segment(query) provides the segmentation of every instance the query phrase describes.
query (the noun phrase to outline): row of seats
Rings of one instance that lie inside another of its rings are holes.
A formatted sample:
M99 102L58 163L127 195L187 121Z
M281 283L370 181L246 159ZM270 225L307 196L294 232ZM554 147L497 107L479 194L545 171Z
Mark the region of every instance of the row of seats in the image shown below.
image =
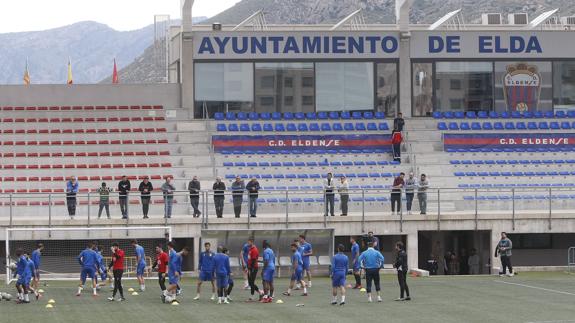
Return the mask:
M565 160L560 159L556 160L450 160L450 164L455 165L515 165L519 164L523 165L558 164L575 164L575 159L571 159Z
M161 139L157 140L153 139L148 139L146 140L81 140L68 140L62 141L58 140L46 141L1 141L0 145L7 146L23 146L52 145L50 146L59 145L109 145L107 144L116 145L149 144L168 144L168 139Z
M310 112L306 113L302 112L283 112L285 113L275 112L271 113L265 112L260 113L254 112L247 113L245 112L240 112L214 113L214 120L319 120L325 120L329 119L334 120L344 119L342 120L353 119L385 119L385 115L384 112L375 112L371 111L361 112L358 111L352 112L345 111L341 112L334 111L330 112Z
M32 165L28 165L20 164L16 165L10 164L0 165L0 169L16 169L20 170L27 169L101 169L111 168L115 169L132 168L161 168L159 167L167 168L172 167L172 163L115 163L113 164L44 164L40 165L36 164Z
M247 124L249 123L235 124L217 124L216 129L219 132L239 132L237 131L246 132L283 132L287 131L291 132L326 131L388 131L389 127L387 123L381 121L379 124L373 123L366 123L359 122L357 123L332 123L334 124L326 123L312 123L308 124L304 123L297 124L293 123L288 123L284 125L283 123L275 123L277 124L267 123L261 124L257 123Z
M365 148L367 149L350 149L346 147L343 147L339 149L303 149L283 150L279 149L277 150L224 150L218 153L225 155L303 155L301 154L310 155L314 154L319 155L324 155L329 154L333 155L338 154L378 154L389 153L392 149Z
M165 121L165 117L95 117L85 117L87 118L79 117L73 118L5 118L1 119L2 124L3 123L57 123L76 122L80 123L87 122L136 122L161 121Z
M275 204L280 203L285 204L288 200L290 204L291 203L325 203L324 199L320 197L314 198L309 197L307 198L302 198L295 197L291 198L257 198L258 203L262 204L266 203ZM364 197L358 196L351 196L349 201L354 202L388 202L389 198L382 196L371 196L373 197L368 196ZM334 199L335 202L339 202L341 200L336 196ZM233 203L233 201L231 200L228 202Z
M160 105L132 105L130 106L122 105L120 106L48 106L29 106L25 107L21 106L14 107L10 106L6 106L0 107L0 111L79 111L102 110L160 110L164 107Z
M6 202L0 203L0 205L7 206L46 206L50 205L57 206L61 206L65 205L65 201L52 201L52 202L45 200L39 201L18 201ZM94 205L98 205L99 201L96 200L89 203L85 200L80 199L77 203L79 205L87 205L89 204ZM164 199L154 199L156 200L151 200L151 204L164 204ZM137 205L141 203L141 201L136 199L132 199L134 200L129 200L129 204L133 205ZM111 199L108 203L112 205L119 204L119 200L118 202ZM172 203L178 203L175 198Z
M163 133L167 131L166 128L111 128L109 129L105 128L99 129L92 128L88 129L3 129L5 130L0 129L0 134L85 134L96 133L100 134L111 133Z
M63 193L66 191L63 189L57 189L44 188L40 189L7 189L1 190L0 188L0 193L7 194L11 194L15 193L26 194L49 193ZM87 193L97 193L98 187L94 188L83 188L78 190L78 193L82 194ZM162 192L161 188L155 188L151 191L158 192ZM137 187L130 190L130 191L136 193L134 192L139 192ZM114 185L109 185L112 186Z
M491 195L487 196L477 196L477 200L484 201L489 200L487 201L499 200L506 201L514 199L515 200L549 200L550 196L548 195L517 195L513 196L509 195ZM564 200L575 199L575 195L561 194L556 195L551 195L551 200ZM464 200L471 201L475 200L475 196L463 196Z
M227 179L235 179L236 176L240 176L240 178L245 179L253 178L260 179L319 179L326 178L326 174L310 173L312 174L240 174L242 175L226 174L225 177ZM383 173L375 172L370 173L345 173L347 174L339 173L334 173L333 175L336 179L345 175L348 178L381 178L379 177L390 178L399 176L399 173L391 173L387 172Z
M467 148L451 148L449 147L445 148L445 151L451 153L522 153L526 152L531 153L561 152L575 152L575 147L569 146L562 147L552 146L546 147L507 147L503 148L497 147Z
M490 123L492 122L471 122L471 124L467 122L451 122L447 123L442 121L437 124L437 130L550 130L548 129L557 130L564 130L575 129L575 121L571 123L569 122L549 122L544 121L540 122L498 122Z
M33 176L21 176L19 177L0 177L0 182L63 182L67 179L62 176L47 176L43 177ZM78 181L99 181L101 180L106 181L117 180L121 180L123 175L117 175L115 176L78 176ZM172 177L172 175L125 175L130 180L142 180L146 177L152 180L159 180L164 179L168 177Z
M171 152L167 151L140 151L136 152L130 151L108 152L99 151L101 152L57 152L29 153L21 152L23 153L4 153L0 152L0 157L5 158L30 158L49 157L53 157L57 158L62 157L116 157L149 156L169 156Z
M521 172L522 171L509 172L503 171L505 172L454 172L454 176L461 177L500 177L498 176L506 177L529 176L527 177L542 176L575 176L575 171L539 171L535 172L531 171Z
M558 112L548 111L544 112L540 111L531 112L531 111L522 112L516 111L509 112L505 111L503 112L489 111L491 112L483 111L469 111L465 112L461 111L453 112L449 111L445 112L436 111L431 115L436 119L462 119L466 118L471 119L481 118L479 119L498 118L508 119L511 118L517 119L518 118L575 118L575 111L556 111Z
M475 183L473 184L458 184L458 188L474 188L472 189L479 188L511 188L532 187L575 187L575 183L492 183L485 183L479 184Z
M396 161L334 161L330 162L324 161L317 162L313 161L307 162L293 162L289 161L281 162L273 162L262 161L258 162L224 162L223 165L225 167L316 167L339 166L376 166L399 165L400 163Z
M287 191L285 190L292 191L310 191L323 192L323 186L318 185L316 186L311 186L303 185L301 186L295 185L291 186L262 186L260 190L269 191ZM349 188L351 190L363 190L361 189L370 190L382 190L391 188L391 185L350 185ZM232 191L231 187L228 187L228 190Z

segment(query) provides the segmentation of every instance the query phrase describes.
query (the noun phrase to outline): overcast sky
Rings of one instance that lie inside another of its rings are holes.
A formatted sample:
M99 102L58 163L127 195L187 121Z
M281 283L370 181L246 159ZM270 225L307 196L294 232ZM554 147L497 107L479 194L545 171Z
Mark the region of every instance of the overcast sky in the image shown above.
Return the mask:
M158 14L169 14L172 19L179 19L181 15L180 10L180 0L0 0L0 33L25 31L42 30L71 24L76 22L90 20L106 24L115 29L123 31L137 29L153 23L153 15ZM240 0L195 0L192 12L194 16L205 16L210 17L234 5Z

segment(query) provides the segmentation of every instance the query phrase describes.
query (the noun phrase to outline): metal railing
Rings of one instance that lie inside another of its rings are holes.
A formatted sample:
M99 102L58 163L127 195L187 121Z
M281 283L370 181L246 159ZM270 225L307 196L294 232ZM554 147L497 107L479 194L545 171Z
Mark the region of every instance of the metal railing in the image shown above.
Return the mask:
M460 215L467 220L471 217L477 229L479 221L491 219L506 219L511 221L514 230L516 219L527 213L539 215L538 219L545 218L550 229L555 215L563 217L575 216L566 210L575 210L575 188L562 187L462 188L428 188L424 195L419 195L415 188L412 202L411 215L406 211L407 197L405 190L401 192L401 210L391 216L391 189L387 188L350 189L347 194L349 198L347 216L361 221L363 229L366 222L378 219L399 221L401 229L406 220L415 219L414 216L422 216L429 220L437 222L437 229L441 229L442 216L449 215L452 220L454 215ZM280 220L288 228L291 224L304 218L320 218L326 228L331 219L331 209L326 210L326 198L323 190L311 189L292 189L288 187L281 190L261 190L256 200L258 209L256 215ZM57 221L70 219L67 208L71 201L64 193L0 193L0 221L8 219L7 226L12 227L16 221L25 220L48 221L48 226ZM205 229L212 223L244 223L249 227L253 218L249 216L249 196L244 191L241 198L235 199L238 209L234 210L234 193L228 189L223 196L223 220L218 220L215 205L214 192L210 190L202 190L198 197L198 208L202 215L196 218ZM163 218L166 224L171 218L166 217L167 205L171 205L173 218L191 217L194 212L188 191L174 191L172 203L168 203L162 192L153 192L150 197L150 218ZM76 193L74 219L86 221L87 226L93 225L99 219L100 197L97 192ZM128 219L141 218L144 204L138 191L128 194ZM109 198L109 206L113 220L120 218L118 192L112 192ZM334 192L334 215L345 213L341 193ZM100 216L106 218L105 206ZM235 211L239 212L239 219L235 219ZM425 212L421 208L427 205Z
M575 272L575 247L570 247L568 250L568 255L567 259L568 267L568 272L571 273Z

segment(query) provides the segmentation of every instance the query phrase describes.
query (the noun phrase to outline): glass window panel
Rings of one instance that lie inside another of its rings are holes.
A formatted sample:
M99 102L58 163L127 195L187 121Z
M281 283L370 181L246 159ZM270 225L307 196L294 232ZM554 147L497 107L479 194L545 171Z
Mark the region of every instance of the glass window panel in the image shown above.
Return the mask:
M493 108L493 64L490 62L436 62L435 89L436 101L435 110L442 111L491 111Z
M558 61L553 63L553 97L554 109L566 111L571 110L575 110L575 61Z
M413 116L430 116L433 110L433 68L432 63L413 63L412 68L412 91L413 95L412 104L412 112Z
M552 110L552 69L551 62L534 61L532 62L495 62L495 108L497 112L508 111L547 111Z
M235 111L253 111L253 63L196 63L194 67L194 89L195 103L194 112L195 118L213 117L214 113L218 112Z
M256 100L256 112L310 112L314 111L313 101L304 100L306 96L313 96L314 68L313 63L255 63L255 71L256 87L255 92ZM311 86L307 86L306 82L310 82L311 79Z
M398 108L398 91L397 68L397 64L393 63L379 63L377 66L377 111L381 111L385 113L386 116L395 116Z
M374 106L374 90L373 63L369 62L333 62L325 63L316 63L316 111L341 111L364 110L373 110Z

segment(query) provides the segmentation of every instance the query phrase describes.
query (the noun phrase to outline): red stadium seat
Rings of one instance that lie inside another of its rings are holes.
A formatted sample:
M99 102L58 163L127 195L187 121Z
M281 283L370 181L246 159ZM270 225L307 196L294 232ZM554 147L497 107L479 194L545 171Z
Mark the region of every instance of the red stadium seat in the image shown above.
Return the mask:
M163 106L159 105L154 105L153 108L157 110L159 110L163 109Z
M100 165L98 164L92 164L88 165L88 168L92 169L96 169L100 168Z
M169 151L161 151L160 154L161 156L165 156L170 155Z
M97 132L96 129L87 129L86 128L85 133L96 133Z

